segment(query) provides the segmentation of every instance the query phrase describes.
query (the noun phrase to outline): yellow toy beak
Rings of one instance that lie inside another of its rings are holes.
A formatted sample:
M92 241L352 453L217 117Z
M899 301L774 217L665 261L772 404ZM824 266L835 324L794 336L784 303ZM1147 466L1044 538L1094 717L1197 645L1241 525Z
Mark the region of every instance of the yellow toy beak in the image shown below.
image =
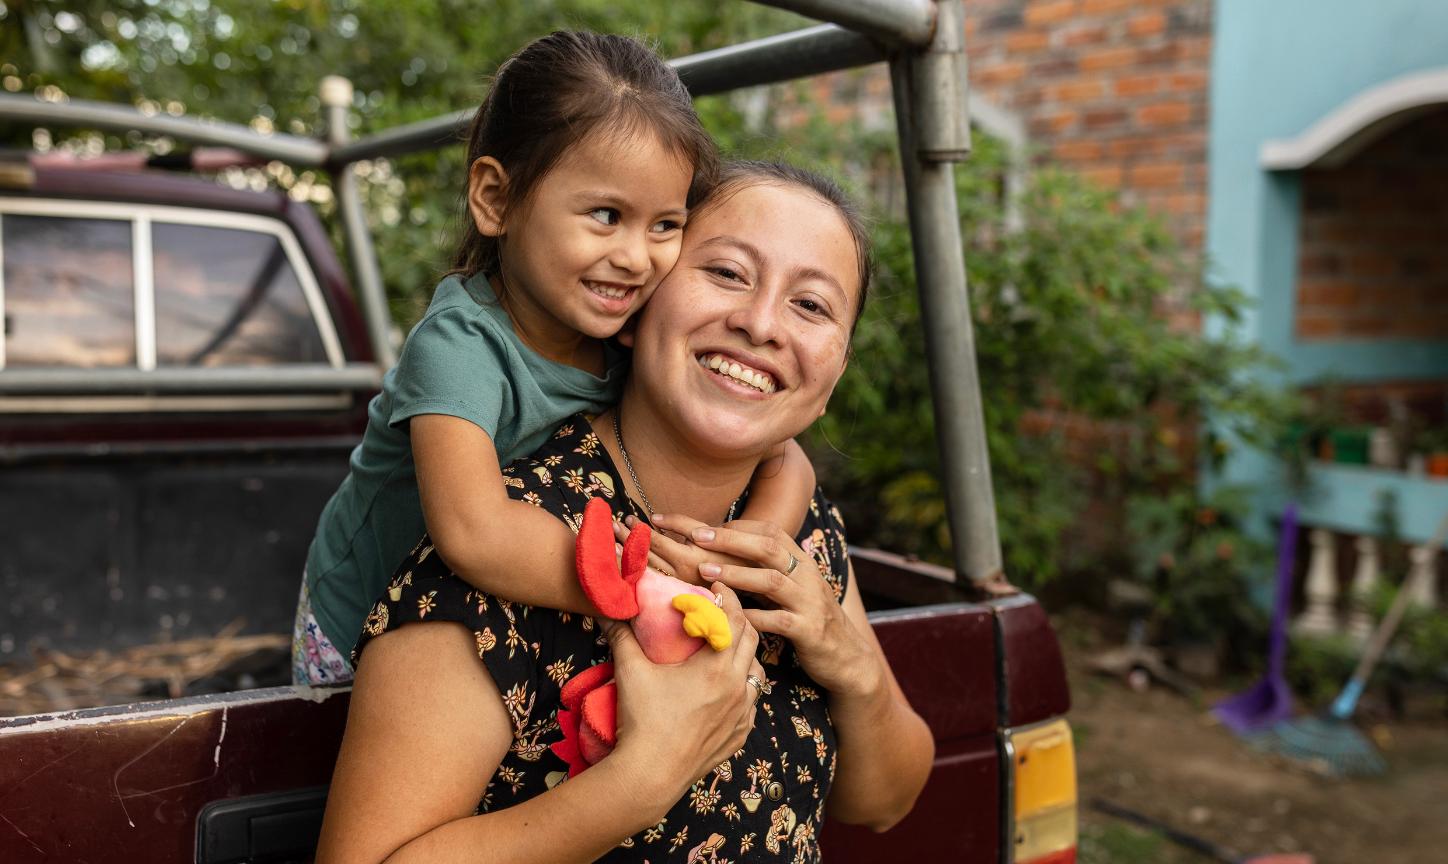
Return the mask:
M684 631L690 636L704 638L715 651L721 651L732 645L732 635L726 615L721 609L708 599L697 594L680 594L672 598L672 607L684 615L683 622Z

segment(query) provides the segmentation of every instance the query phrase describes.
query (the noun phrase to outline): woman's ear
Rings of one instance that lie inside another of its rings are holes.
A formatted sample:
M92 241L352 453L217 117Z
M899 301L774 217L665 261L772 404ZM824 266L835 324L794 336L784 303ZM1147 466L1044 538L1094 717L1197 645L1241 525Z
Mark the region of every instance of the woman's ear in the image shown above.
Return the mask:
M467 200L470 214L481 235L497 238L504 233L505 194L508 180L506 172L500 163L491 156L483 156L475 160L470 167Z

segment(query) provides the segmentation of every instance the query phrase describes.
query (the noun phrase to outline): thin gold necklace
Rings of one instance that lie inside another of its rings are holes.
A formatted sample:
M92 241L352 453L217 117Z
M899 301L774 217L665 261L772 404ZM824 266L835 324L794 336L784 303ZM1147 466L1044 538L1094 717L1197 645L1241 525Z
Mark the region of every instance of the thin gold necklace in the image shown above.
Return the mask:
M656 512L641 484L621 435L621 406L615 406L612 424L616 442L623 460L625 467L646 510L648 520L651 524ZM736 497L729 507L725 521L729 522L735 520L740 498Z
M624 462L625 467L646 509L647 517L650 522L656 512L641 484L621 435L621 427L620 423L621 407L616 406L612 424L616 441Z

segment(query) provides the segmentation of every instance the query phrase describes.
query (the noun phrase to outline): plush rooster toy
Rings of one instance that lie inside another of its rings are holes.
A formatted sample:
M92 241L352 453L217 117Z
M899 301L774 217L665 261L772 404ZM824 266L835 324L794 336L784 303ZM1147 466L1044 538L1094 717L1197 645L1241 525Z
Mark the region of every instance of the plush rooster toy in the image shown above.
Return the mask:
M689 657L707 642L715 651L725 650L733 641L727 619L710 591L663 574L647 566L650 538L650 526L640 523L633 528L623 546L621 561L616 552L611 508L601 497L589 501L576 542L577 573L583 590L604 616L629 623L645 655L654 663L678 663ZM558 721L564 737L549 748L569 765L569 777L578 774L610 753L616 742L616 717L617 697L612 663L601 663L578 673L562 689Z

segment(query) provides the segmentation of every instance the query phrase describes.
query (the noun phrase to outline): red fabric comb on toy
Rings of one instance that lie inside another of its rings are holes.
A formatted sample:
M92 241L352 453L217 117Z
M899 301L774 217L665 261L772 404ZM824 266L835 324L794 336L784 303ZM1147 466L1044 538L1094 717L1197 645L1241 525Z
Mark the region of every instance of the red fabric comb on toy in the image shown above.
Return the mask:
M616 620L629 620L640 614L634 586L643 574L650 544L650 527L642 522L635 525L624 544L621 566L615 550L612 510L603 498L592 498L586 506L584 519L577 537L576 560L579 582L585 593L603 615Z

